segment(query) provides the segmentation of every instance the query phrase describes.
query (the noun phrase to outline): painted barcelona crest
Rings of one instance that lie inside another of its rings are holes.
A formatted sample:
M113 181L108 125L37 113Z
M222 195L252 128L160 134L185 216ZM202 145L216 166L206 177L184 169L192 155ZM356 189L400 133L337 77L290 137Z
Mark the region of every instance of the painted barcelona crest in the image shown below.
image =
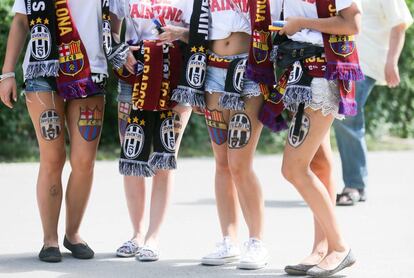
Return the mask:
M59 46L59 55L60 71L65 75L74 76L80 72L83 68L85 63L84 60L84 56L81 50L81 41L73 41L68 44L63 44Z
M267 59L269 47L268 43L268 39L270 34L269 32L261 31L254 30L252 38L253 38L253 55L257 63L259 63L259 64L263 62Z
M227 125L224 120L223 114L221 111L215 110L206 110L205 113L206 123L208 127L209 133L212 140L212 141L218 145L221 145L227 141Z
M87 106L84 110L81 106L80 111L80 117L78 123L79 131L81 135L84 139L88 141L92 141L96 139L99 135L101 130L102 124L102 111L98 109L98 107L91 109Z
M329 44L332 50L335 54L344 57L348 57L346 56L352 55L356 47L355 43L354 36L345 36L331 35L329 39Z

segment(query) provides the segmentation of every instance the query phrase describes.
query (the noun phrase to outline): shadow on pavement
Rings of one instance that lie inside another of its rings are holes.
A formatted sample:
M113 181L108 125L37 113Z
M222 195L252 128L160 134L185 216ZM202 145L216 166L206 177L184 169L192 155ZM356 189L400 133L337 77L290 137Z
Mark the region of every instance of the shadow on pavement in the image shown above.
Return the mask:
M307 207L306 203L304 201L300 200L266 200L265 203L265 207L272 208L299 208L303 207L303 208ZM201 199L191 202L184 202L174 203L177 205L182 205L186 206L197 205L201 206L206 205L216 205L216 203L214 199Z
M200 265L199 261L195 260L162 260L157 262L147 263L138 262L133 258L123 259L114 257L114 253L97 253L94 259L86 261L74 259L68 253L64 253L64 257L62 263L46 263L42 262L37 259L37 253L25 253L23 254L0 255L0 276L12 274L22 276L27 275L63 277L89 277L93 278L120 277L164 277L168 278L173 277L221 277L225 278L230 277L257 277L261 278L288 277L283 270L275 269L264 269L255 271L239 270L235 268L235 265L229 265L217 267L212 266L210 267Z

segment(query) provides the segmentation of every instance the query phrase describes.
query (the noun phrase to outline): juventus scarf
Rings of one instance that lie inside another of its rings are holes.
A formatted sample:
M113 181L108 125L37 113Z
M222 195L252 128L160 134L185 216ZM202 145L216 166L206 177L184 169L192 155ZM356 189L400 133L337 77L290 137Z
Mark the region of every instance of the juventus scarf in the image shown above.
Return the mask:
M175 138L173 120L173 113L171 110L165 111L148 111L132 109L131 113L129 117L124 136L119 164L119 170L122 175L131 176L139 176L150 177L155 175L156 170L162 169L167 170L176 169L175 148Z
M35 11L32 7L32 0L26 0L25 4L30 30L30 46L32 50L29 63L25 76L26 80L44 76L57 77L58 91L61 96L66 99L71 99L85 97L89 95L93 95L99 88L92 83L89 62L86 51L71 17L70 11L66 0L44 0L45 9ZM123 45L116 45L111 38L109 8L109 0L102 0L103 32L103 47L108 58L115 66L123 64L126 59L128 48Z
M219 106L226 109L235 110L244 110L244 102L241 98L241 94L243 91L243 82L245 77L245 73L247 58L237 58L230 62L227 73L225 83L225 91L221 95L219 101Z
M328 80L333 80L337 79L341 95L341 100L339 106L339 113L346 115L356 115L357 104L355 101L355 81L364 79L364 76L360 67L354 36L338 35L332 35L323 33L323 38L327 64L325 76ZM319 18L326 18L336 16L336 0L322 0L320 1L316 1L317 10Z
M247 70L247 77L255 82L273 85L275 81L273 71L273 66L270 60L270 58L272 47L271 37L269 29L269 25L271 25L270 5L269 0L249 0L249 8L252 32L249 55Z
M209 0L199 0L194 2L190 25L190 31L189 42L185 57L185 67L179 86L173 92L172 100L173 100L179 103L185 103L199 107L205 107L204 90L204 84L206 75L207 63L208 36L209 18Z

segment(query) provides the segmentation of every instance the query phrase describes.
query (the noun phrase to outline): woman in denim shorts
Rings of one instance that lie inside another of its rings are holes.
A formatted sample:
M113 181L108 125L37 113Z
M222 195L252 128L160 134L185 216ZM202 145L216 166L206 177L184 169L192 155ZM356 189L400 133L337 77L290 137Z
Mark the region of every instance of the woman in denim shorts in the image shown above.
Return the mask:
M104 85L107 74L106 58L101 44L102 36L100 17L101 4L97 2L85 4L79 0L70 0L69 6L73 21L77 28L82 40L89 58L90 71L95 90L93 96L65 101L58 91L56 77L45 77L25 78L25 92L27 108L36 132L40 155L40 164L37 182L37 198L44 234L43 247L39 255L40 260L48 262L56 262L61 261L62 257L59 250L58 229L58 222L64 192L62 188L62 171L66 160L65 137L67 136L70 142L69 158L71 170L65 195L66 203L66 221L64 246L71 251L73 256L80 259L91 259L95 254L78 233L91 191L93 176L94 164L101 132L104 112ZM18 59L19 53L29 31L28 19L24 0L16 0L13 9L16 14L11 26L5 62L3 66L3 77L12 77L2 80L0 87L1 102L13 109L12 100L17 101L16 83L13 72ZM43 41L29 42L27 49L27 54L23 66L26 77L28 72L29 56L34 52L42 49L31 50L33 46L42 47L40 43L49 44L49 39ZM45 37L35 33L45 27L40 25L31 29L31 36L38 35L39 40ZM66 80L71 83L71 76ZM42 51L36 54L41 55ZM65 136L65 126L67 131Z

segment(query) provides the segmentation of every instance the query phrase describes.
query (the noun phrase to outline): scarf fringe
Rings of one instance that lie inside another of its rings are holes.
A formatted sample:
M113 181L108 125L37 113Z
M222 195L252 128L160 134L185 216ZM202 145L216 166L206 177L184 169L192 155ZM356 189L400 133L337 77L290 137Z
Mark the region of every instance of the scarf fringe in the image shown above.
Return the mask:
M240 95L241 94L227 92L223 92L220 97L219 99L219 103L218 103L221 108L232 110L240 111L244 111L245 109L245 104Z
M154 176L154 172L151 168L148 162L137 161L125 159L120 159L119 162L119 173L125 176L137 176L150 177Z
M353 80L355 81L364 80L364 75L360 66L361 65L350 63L328 63L326 69L325 78L329 80Z
M26 81L28 79L34 79L38 77L56 77L58 76L59 66L59 62L56 60L52 60L50 61L34 62L30 62L26 70L25 77Z
M247 78L257 83L261 83L271 85L275 84L274 83L274 74L272 70L264 69L263 69L249 65L248 65L246 70L246 74Z
M270 53L270 61L272 62L276 62L277 60L278 50L278 46L276 45L274 46L273 47Z
M97 90L97 89L91 78L86 78L72 82L61 84L58 83L58 91L61 97L62 96L65 100L69 100L83 98L93 95Z
M273 132L277 133L284 130L288 129L288 127L287 123L281 114L277 115L276 114L271 108L268 104L265 104L262 109L259 116L259 119L262 124Z
M194 89L190 87L179 85L175 90L174 88L172 95L171 100L182 104L188 104L194 107L206 108L206 105L204 97L204 92L199 90Z
M111 55L109 55L108 59L112 66L117 70L121 69L126 62L128 56L129 50L129 46L125 43L121 43L123 44L118 45Z
M338 113L342 115L349 116L356 116L357 114L357 102L353 100L349 101L345 100L342 99L339 103L339 109Z
M177 164L176 160L175 155L174 153L162 153L154 152L151 156L148 162L149 166L151 167L153 171L158 170L173 170L177 168Z
M289 86L286 89L285 93L283 96L283 100L285 108L289 110L289 111L296 112L299 105L301 103L309 104L311 102L312 98L312 92L311 87L305 86L293 85Z

